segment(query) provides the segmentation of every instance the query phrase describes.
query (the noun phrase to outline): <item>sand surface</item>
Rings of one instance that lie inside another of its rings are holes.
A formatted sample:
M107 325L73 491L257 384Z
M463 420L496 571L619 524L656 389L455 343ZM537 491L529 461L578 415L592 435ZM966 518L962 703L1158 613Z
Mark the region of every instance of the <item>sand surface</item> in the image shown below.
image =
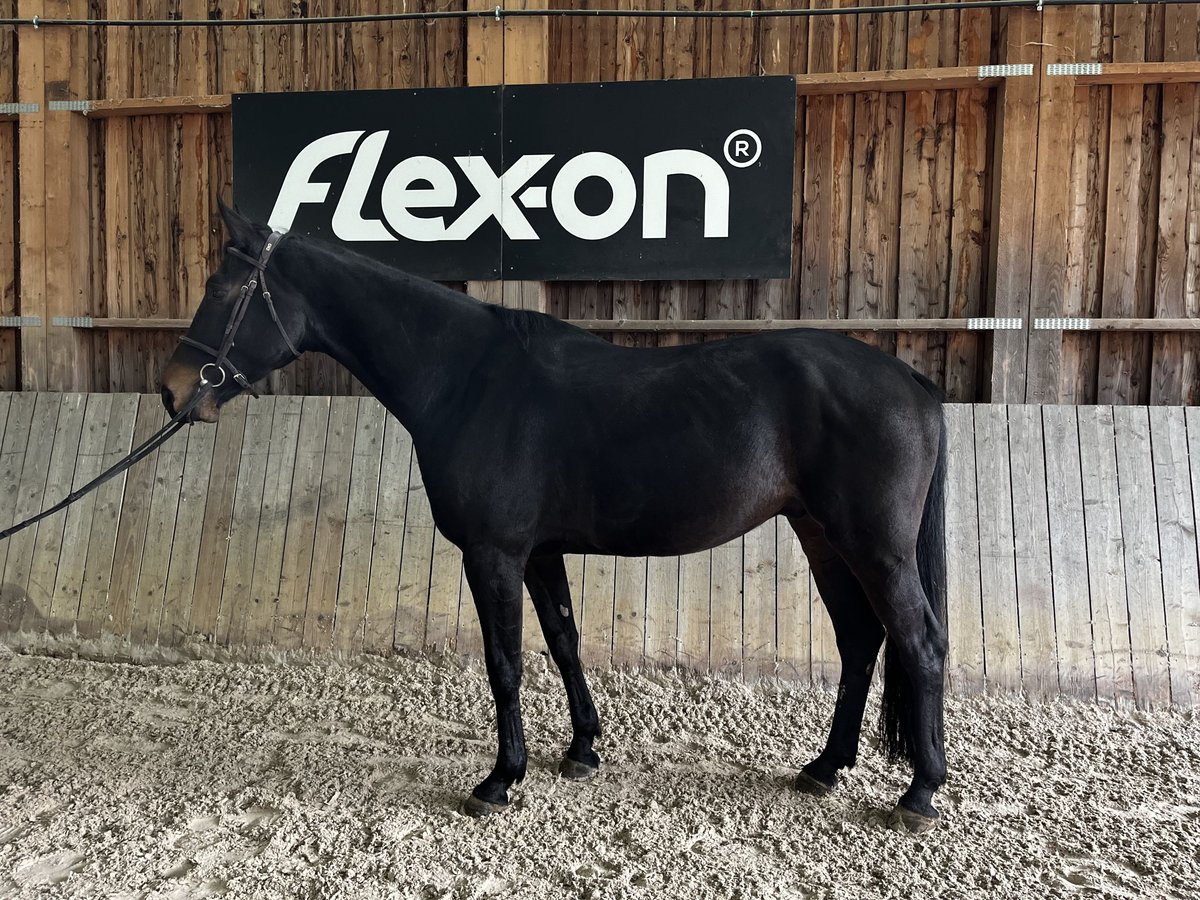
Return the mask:
M871 739L836 794L820 801L787 789L798 767L820 749L833 702L826 689L770 684L754 686L678 673L593 673L591 680L606 729L602 775L587 785L564 782L553 773L569 727L561 684L542 656L527 656L524 698L531 771L505 815L475 821L458 813L459 802L495 758L491 702L483 669L450 659L229 661L198 659L132 664L64 658L0 649L0 897L143 898L639 898L1200 897L1200 723L1194 713L1164 711L1147 714L1076 702L1037 703L998 697L952 700L947 711L950 781L940 795L943 825L919 839L889 831L877 823L908 782L903 770L883 763Z

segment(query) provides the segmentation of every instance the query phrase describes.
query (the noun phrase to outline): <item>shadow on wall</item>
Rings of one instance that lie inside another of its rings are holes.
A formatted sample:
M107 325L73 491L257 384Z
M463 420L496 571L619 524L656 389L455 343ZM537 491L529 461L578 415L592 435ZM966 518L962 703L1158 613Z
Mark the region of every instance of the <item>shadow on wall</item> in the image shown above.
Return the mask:
M10 583L0 586L0 633L17 631L23 629L29 631L43 631L48 625L48 621L24 588Z

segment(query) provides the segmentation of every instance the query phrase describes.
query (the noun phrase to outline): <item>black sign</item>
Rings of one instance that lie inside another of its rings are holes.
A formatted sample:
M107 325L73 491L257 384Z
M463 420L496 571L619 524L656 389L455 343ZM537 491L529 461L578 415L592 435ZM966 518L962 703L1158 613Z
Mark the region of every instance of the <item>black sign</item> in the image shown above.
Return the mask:
M795 135L795 87L791 77L409 90L234 95L234 197L242 212L259 221L335 240L408 271L434 279L591 279L784 277L790 272L793 152Z

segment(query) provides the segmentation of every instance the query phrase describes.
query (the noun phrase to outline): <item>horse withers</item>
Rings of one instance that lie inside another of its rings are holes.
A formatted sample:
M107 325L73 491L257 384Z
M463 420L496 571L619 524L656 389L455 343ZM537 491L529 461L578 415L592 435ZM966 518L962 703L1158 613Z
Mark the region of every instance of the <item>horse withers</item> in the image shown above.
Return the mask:
M527 762L520 705L522 581L528 588L548 646L566 686L573 734L559 771L583 779L597 772L600 723L578 659L578 638L563 557L567 553L643 556L688 554L717 546L777 515L786 516L798 536L834 626L843 672L826 748L797 776L796 788L821 795L836 787L839 770L855 763L869 685L880 647L886 642L880 740L888 755L911 760L914 778L893 812L893 822L918 832L936 823L933 793L944 783L943 684L946 638L943 493L946 445L939 389L895 357L845 336L805 329L769 332L686 346L627 349L546 315L492 306L316 239L276 235L221 205L230 239L187 333L165 368L161 392L171 413L207 391L190 416L215 422L221 405L303 351L324 352L349 369L410 432L437 528L459 548L481 624L488 676L496 704L499 744L496 765L463 804L472 815L501 811Z

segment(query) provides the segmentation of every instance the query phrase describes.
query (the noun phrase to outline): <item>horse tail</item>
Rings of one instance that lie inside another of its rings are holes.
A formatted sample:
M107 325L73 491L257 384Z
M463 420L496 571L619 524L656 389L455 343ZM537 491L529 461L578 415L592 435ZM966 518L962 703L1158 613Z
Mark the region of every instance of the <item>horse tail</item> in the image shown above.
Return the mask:
M926 496L916 549L920 581L929 605L927 613L936 618L941 635L946 633L947 605L945 539L945 484L947 449L946 427L939 402L938 413L940 420L939 445L933 476ZM901 663L894 641L890 639L886 643L883 693L881 707L880 732L881 745L889 760L913 760L913 746L912 713L915 701L911 680Z

